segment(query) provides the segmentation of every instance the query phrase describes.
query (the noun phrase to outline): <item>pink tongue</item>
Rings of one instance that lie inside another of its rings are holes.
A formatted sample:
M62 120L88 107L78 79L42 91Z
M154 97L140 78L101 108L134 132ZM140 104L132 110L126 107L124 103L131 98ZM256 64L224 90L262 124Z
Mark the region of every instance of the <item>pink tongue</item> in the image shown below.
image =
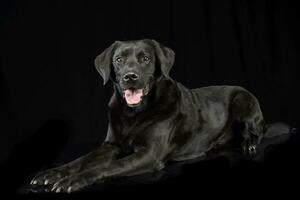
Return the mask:
M141 100L141 98L143 94L143 89L137 89L135 90L125 90L125 97L127 104L138 104Z

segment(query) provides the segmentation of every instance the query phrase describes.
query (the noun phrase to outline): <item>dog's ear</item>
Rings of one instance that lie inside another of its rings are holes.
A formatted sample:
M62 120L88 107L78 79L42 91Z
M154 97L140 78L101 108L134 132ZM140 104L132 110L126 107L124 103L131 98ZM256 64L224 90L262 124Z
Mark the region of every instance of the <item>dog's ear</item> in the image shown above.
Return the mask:
M159 64L160 62L160 68L162 73L166 78L170 78L169 75L170 70L174 63L175 59L175 54L173 50L169 48L164 46L158 42L152 39L153 40L146 40L148 41L153 45L155 49L156 56L158 59Z
M111 46L106 49L99 55L98 55L94 61L95 66L97 70L102 77L104 81L103 84L104 85L107 83L110 77L111 73L112 58L114 51L119 43L120 42L116 41Z

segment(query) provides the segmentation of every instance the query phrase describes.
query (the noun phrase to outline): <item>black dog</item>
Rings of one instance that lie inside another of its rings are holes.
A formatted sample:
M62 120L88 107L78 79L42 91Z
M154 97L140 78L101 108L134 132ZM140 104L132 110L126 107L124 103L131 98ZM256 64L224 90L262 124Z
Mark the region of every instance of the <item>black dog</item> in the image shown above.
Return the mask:
M180 161L192 159L206 155L212 151L233 146L238 142L238 147L247 155L255 154L261 140L265 135L267 130L258 101L249 91L237 86L214 86L195 89L189 89L169 77L169 72L174 62L175 56L173 51L153 40L146 39L137 41L115 42L95 59L96 68L104 80L105 85L110 78L114 84L114 93L109 103L109 125L106 139L102 145L96 150L87 155L65 165L39 173L31 182L32 184L51 185L54 192L70 192L77 191L86 186L110 177L135 175L162 169L167 161Z

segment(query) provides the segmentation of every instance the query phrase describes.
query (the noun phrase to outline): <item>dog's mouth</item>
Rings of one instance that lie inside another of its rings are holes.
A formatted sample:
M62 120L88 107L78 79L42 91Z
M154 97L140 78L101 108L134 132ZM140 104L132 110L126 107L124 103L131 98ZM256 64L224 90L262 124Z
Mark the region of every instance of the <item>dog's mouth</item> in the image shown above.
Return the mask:
M149 84L148 84L143 88L133 88L133 87L123 90L123 97L125 98L126 102L129 107L135 107L139 106L142 102L143 101L143 97L147 95L149 91Z

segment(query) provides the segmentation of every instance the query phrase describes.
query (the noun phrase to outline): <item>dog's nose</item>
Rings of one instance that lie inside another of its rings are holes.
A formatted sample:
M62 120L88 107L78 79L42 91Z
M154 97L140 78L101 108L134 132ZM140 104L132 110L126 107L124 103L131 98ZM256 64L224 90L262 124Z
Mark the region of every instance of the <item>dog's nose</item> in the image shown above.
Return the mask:
M139 76L136 74L132 72L128 72L130 73L126 73L123 77L123 80L126 81L126 82L132 80L130 81L134 81L138 80Z

